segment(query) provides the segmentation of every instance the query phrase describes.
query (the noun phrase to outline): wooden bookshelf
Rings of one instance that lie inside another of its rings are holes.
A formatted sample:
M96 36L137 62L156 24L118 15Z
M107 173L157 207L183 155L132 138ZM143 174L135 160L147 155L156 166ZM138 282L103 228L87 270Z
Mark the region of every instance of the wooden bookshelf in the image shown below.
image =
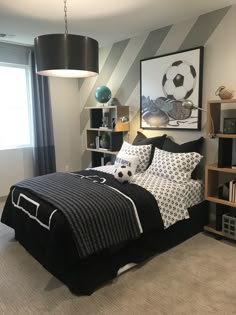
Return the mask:
M206 165L205 170L205 199L215 204L216 208L216 220L215 224L204 227L204 230L208 232L213 233L218 236L224 236L221 229L222 225L222 215L230 210L231 207L236 207L236 202L232 202L228 200L219 197L219 188L222 183L223 179L225 179L225 182L236 179L236 169L232 168L233 143L233 139L236 139L236 134L229 134L223 133L223 127L222 127L224 104L232 104L232 109L236 109L236 99L232 99L228 100L209 100L207 103L207 136L213 138L218 138L218 160L217 164ZM226 108L228 109L231 105Z

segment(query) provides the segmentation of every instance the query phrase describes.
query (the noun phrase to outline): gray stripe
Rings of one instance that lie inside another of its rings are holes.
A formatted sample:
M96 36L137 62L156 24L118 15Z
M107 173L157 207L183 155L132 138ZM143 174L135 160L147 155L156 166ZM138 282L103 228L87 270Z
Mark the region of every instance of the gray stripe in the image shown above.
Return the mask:
M178 50L182 50L191 48L192 47L204 46L204 45L212 34L223 18L228 11L231 7L231 6L222 9L216 10L200 16L199 17L186 37L181 45Z
M127 46L130 39L126 39L126 40L121 41L114 44L99 75L92 89L84 106L90 106L94 104L94 95L95 87L97 87L101 85L106 85L106 84L109 80L112 74L126 47ZM82 133L89 119L89 113L86 109L81 112L80 119L80 133Z
M146 58L154 56L156 52L159 48L172 26L173 25L169 25L169 26L161 28L157 30L150 32L140 51L139 52L130 68L119 88L115 96L119 100L121 104L125 104L132 93L134 89L138 83L140 79L140 60Z

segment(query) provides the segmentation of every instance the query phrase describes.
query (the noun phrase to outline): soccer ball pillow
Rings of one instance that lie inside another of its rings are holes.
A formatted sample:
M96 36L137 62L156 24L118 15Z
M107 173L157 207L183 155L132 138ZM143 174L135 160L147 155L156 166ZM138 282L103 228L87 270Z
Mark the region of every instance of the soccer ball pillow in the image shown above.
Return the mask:
M129 166L125 165L121 165L115 169L114 175L115 179L121 183L129 183L131 182L133 177L132 168Z

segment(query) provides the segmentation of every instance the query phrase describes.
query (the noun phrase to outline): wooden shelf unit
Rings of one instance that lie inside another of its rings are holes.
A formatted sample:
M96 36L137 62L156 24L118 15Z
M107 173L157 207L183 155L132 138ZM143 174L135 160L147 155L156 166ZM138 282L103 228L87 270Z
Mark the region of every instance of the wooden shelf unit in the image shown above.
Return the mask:
M122 145L123 141L124 132L128 132L130 128L129 117L129 106L123 105L119 106L100 106L86 107L84 108L90 111L90 127L86 129L86 141L87 145L86 149L91 152L92 167L99 166L101 165L101 162L104 158L108 159L113 157L117 155ZM109 137L109 147L107 151L102 148L96 148L96 138L101 137L106 133ZM102 127L103 121L103 117L106 112L108 123L107 129ZM124 117L128 120L125 122L122 121L122 117Z
M222 215L229 211L230 207L236 207L236 203L219 197L219 187L224 180L228 181L232 179L236 179L236 170L231 167L232 163L233 147L233 139L236 139L236 134L224 134L222 126L222 114L223 108L222 104L235 104L234 108L236 111L236 99L232 99L228 100L209 100L207 103L207 133L208 137L214 138L218 138L219 143L218 150L218 164L206 165L205 170L205 199L211 202L216 204L216 219L215 226L208 225L203 229L218 236L224 236L224 233L222 231Z

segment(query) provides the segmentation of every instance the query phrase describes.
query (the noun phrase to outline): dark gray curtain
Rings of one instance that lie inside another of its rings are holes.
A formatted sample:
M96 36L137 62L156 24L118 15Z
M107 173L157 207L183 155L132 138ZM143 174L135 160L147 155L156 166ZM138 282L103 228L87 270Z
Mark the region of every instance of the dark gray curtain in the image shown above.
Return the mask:
M34 164L34 176L42 175L54 172L56 171L55 149L54 142L53 129L52 114L49 91L48 78L44 76L37 75L35 69L35 63L34 54L32 51L31 55L32 75L32 90L33 112L34 134L33 162Z

